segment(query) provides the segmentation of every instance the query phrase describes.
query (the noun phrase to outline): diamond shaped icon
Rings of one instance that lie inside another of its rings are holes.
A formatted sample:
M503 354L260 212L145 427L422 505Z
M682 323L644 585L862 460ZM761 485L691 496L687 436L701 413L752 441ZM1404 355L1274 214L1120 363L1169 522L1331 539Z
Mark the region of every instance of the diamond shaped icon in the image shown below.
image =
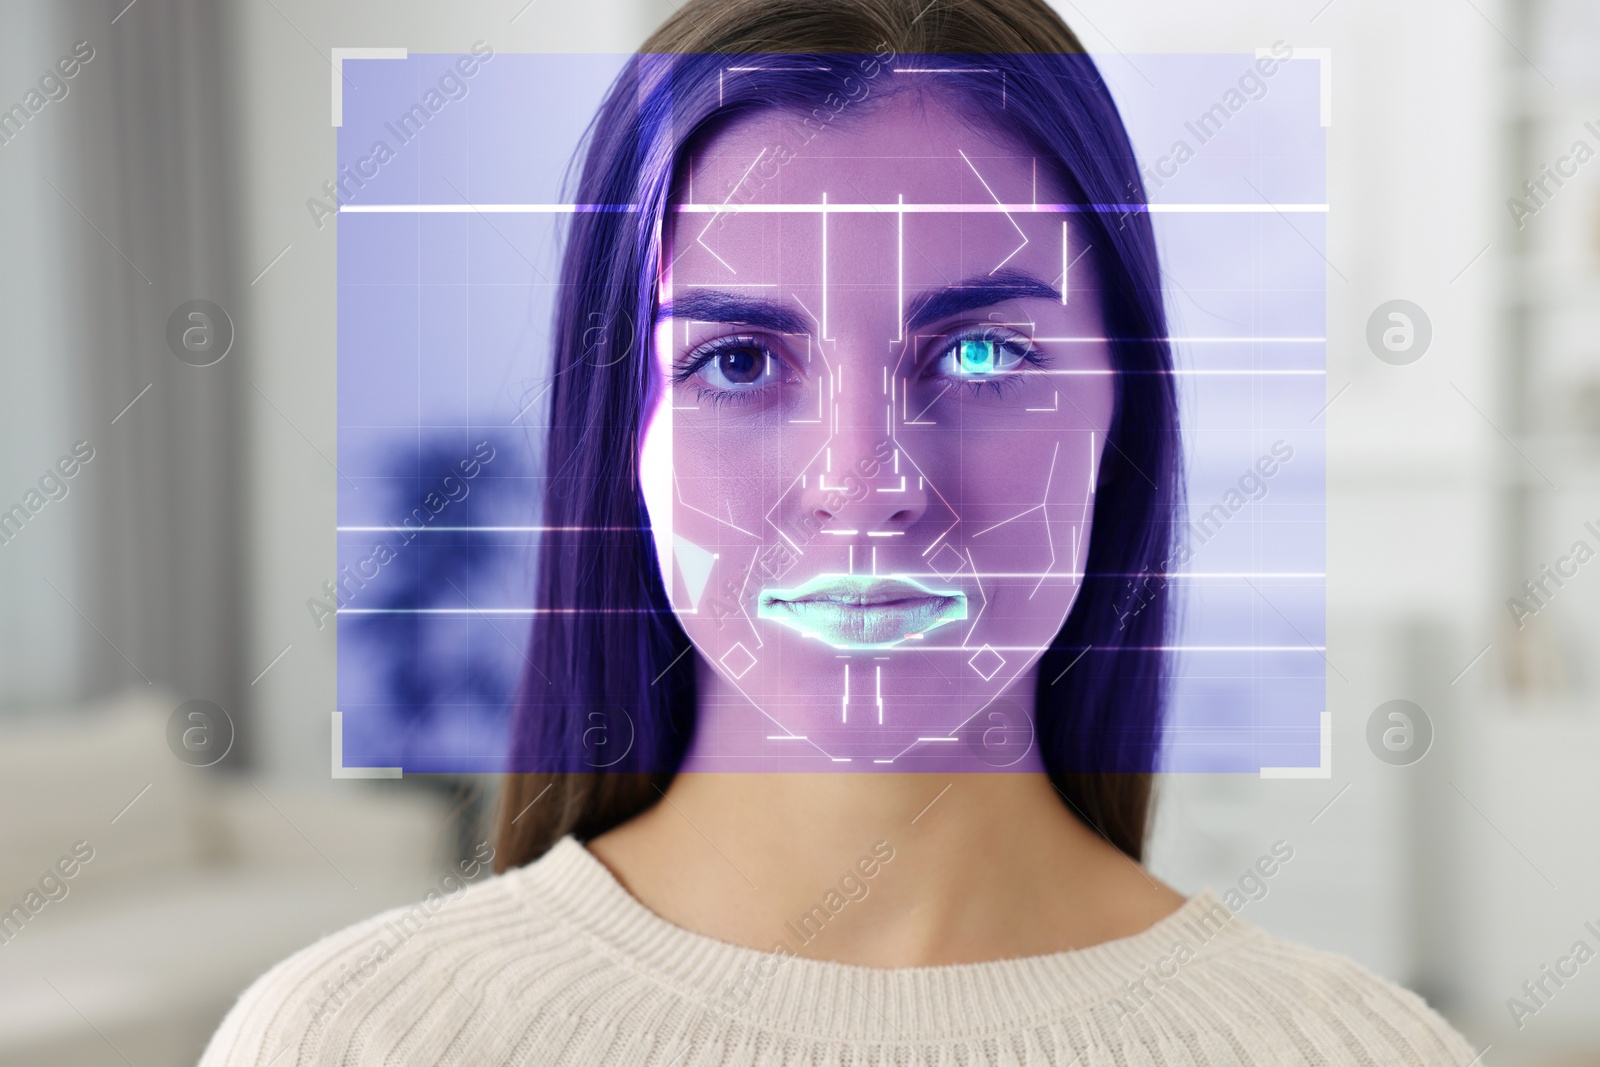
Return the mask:
M940 549L929 562L930 568L944 580L948 580L966 566L968 562L961 552L946 543Z
M986 643L969 660L969 664L984 681L990 681L1006 662L1005 658Z
M737 642L718 660L735 680L742 678L759 660L741 642Z

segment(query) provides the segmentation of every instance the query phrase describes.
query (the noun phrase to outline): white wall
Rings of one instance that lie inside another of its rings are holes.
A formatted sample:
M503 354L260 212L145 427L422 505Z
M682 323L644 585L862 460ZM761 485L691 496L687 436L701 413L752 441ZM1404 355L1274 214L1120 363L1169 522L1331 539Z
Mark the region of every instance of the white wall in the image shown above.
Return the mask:
M1600 570L1576 578L1524 634L1511 629L1505 599L1583 533L1581 521L1599 519L1600 349L1594 329L1600 277L1600 163L1593 163L1549 205L1522 254L1504 202L1539 162L1556 158L1600 111L1593 58L1600 32L1592 5L1550 2L1530 16L1509 4L1312 2L1292 4L1060 3L1058 7L1094 51L1247 51L1275 40L1333 50L1334 108L1329 140L1328 396L1350 385L1328 411L1328 705L1336 717L1332 780L1270 783L1235 777L1169 780L1153 860L1157 870L1185 888L1226 884L1278 837L1296 846L1296 857L1244 916L1292 937L1344 953L1423 990L1500 1063L1548 1062L1559 1050L1600 1044L1600 978L1584 973L1519 1031L1505 1001L1584 933L1600 871L1591 842L1600 789L1592 770L1600 739L1592 649L1600 629ZM1372 709L1394 696L1422 703L1438 729L1434 752L1412 768L1385 767L1369 754L1361 732ZM1368 313L1389 298L1408 298L1427 310L1435 330L1432 348L1420 362L1399 368L1375 360L1362 338ZM1520 428L1510 379L1517 348L1507 322L1518 298L1531 308L1527 427ZM1531 119L1530 161L1518 158L1512 122ZM1553 89L1505 39L1509 36L1557 84ZM1522 40L1521 18L1539 26L1535 44Z
M540 51L627 52L636 48L650 29L633 4L580 4L519 0L468 8L418 3L345 2L335 6L308 0L278 0L273 4L241 4L237 14L245 177L251 207L244 241L256 273L288 244L290 252L253 288L240 343L252 377L317 448L335 455L335 227L316 228L306 203L334 173L334 132L330 121L331 47L404 47L413 52L466 52L480 38L500 52ZM319 633L305 604L334 573L335 477L324 460L272 410L259 403L252 410L251 522L256 534L253 610L254 645L270 654L290 643L292 650L256 687L263 758L271 773L310 780L328 778L336 646L332 624Z
M61 236L67 227L85 225L46 182L62 183L62 143L67 134L63 113L80 105L84 86L101 74L92 65L70 84L66 98L48 103L10 142L0 146L0 201L13 207L0 215L0 313L4 326L0 364L0 511L19 503L51 465L89 432L72 417L68 398L75 383L69 330L70 292ZM82 487L76 484L65 499L47 504L14 540L0 549L0 681L0 710L61 703L82 696L75 670L84 627L67 600L80 601L76 569L75 529L83 518ZM16 105L61 56L71 52L74 40L51 4L20 3L8 12L0 39L0 69L8 73L0 86L0 109ZM60 595L46 584L45 576L60 588Z

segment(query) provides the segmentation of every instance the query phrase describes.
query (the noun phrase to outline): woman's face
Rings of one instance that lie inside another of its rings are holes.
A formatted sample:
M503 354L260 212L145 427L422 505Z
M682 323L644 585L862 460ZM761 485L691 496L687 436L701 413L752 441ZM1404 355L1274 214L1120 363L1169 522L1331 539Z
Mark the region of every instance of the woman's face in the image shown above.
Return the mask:
M731 125L688 161L666 228L653 349L657 385L641 444L640 471L665 586L680 622L702 658L702 700L748 701L748 715L714 719L721 736L696 736L695 752L768 769L917 769L970 759L978 770L996 766L993 727L1008 727L1009 763L1026 724L992 718L991 702L1015 685L1006 706L1032 712L1033 665L1062 625L1077 595L1087 552L1097 470L1113 412L1114 387L1095 278L1063 196L1030 155L957 119L935 98L910 91L822 121L769 110Z

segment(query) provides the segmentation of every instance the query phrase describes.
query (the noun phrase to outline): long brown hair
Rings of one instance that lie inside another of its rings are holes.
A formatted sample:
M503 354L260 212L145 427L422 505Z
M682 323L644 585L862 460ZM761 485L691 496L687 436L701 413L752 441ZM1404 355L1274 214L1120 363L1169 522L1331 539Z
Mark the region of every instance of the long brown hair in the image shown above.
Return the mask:
M1070 810L1130 858L1140 860L1148 827L1164 674L1160 659L1166 602L1151 604L1123 633L1104 639L1083 617L1110 618L1117 575L1153 570L1168 555L1177 478L1176 409L1168 374L1142 375L1118 400L1118 419L1141 429L1120 433L1122 449L1162 480L1161 490L1107 467L1095 522L1107 528L1092 540L1078 609L1039 664L1039 731L1052 781ZM1085 52L1075 35L1043 0L689 0L639 50L644 55L862 54L872 50L893 55L1078 56ZM658 803L675 773L659 765L609 771L508 773L504 780L497 822L497 871L532 862L568 833L587 841ZM1153 238L1146 218L1137 212L1110 232L1098 230L1096 256L1122 269L1108 299L1138 304L1111 330L1115 309L1108 306L1108 333L1152 339L1138 357L1148 367L1169 366ZM1096 84L1086 123L1106 127L1093 144L1075 143L1080 167L1100 168L1083 180L1091 202L1141 202L1143 193L1116 107L1086 62ZM606 673L606 659L632 653L597 639L580 641L554 630L535 651L552 671ZM660 691L676 684L680 709L665 721L680 754L692 732L692 656L651 693L650 700L668 700ZM562 557L548 544L543 551L549 585L540 595L552 601L585 595L577 553ZM583 256L606 255L605 246L580 235L569 240L563 280L582 279ZM615 434L604 464L618 479L631 476L630 434ZM560 443L553 436L548 461L594 443ZM619 105L615 99L640 87L619 83L597 123ZM654 569L645 548L636 546L629 567ZM524 704L522 714L535 730L541 709ZM592 146L584 180L599 166ZM678 650L660 642L663 663ZM1074 664L1093 649L1091 661L1072 673ZM597 403L558 396L552 403ZM609 683L601 677L589 684L596 693ZM591 427L602 421L592 410L584 421ZM1046 675L1066 683L1046 689Z

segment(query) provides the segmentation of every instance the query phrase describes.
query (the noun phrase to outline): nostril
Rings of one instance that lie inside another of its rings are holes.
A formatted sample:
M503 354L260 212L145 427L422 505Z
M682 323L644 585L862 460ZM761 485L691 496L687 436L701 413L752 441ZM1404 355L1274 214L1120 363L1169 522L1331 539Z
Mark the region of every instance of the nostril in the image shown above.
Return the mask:
M915 517L912 512L908 510L901 510L894 513L891 517L890 522L908 522Z

